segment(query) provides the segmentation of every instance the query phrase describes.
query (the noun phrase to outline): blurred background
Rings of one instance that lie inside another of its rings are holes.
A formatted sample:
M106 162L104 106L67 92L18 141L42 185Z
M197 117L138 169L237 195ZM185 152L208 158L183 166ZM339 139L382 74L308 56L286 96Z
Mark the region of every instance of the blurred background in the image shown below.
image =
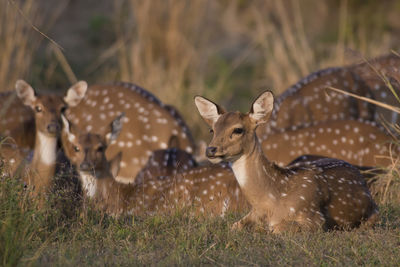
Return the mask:
M362 62L364 57L369 58L400 50L400 0L375 1L369 0L328 0L324 1L306 0L156 0L152 1L132 0L59 0L55 1L41 0L0 0L0 91L13 90L16 79L24 79L36 89L62 93L76 80L86 80L90 84L111 82L117 80L133 82L149 90L166 103L173 104L178 108L197 137L204 136L207 128L201 123L193 104L193 96L198 94L206 96L227 107L247 111L250 101L263 90L270 89L278 94L308 74L322 68Z

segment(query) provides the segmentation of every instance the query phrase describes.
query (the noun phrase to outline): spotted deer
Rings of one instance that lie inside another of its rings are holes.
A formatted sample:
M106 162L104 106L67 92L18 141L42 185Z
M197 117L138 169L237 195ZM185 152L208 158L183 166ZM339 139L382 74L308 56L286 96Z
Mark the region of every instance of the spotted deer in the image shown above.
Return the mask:
M345 68L354 73L363 80L363 81L371 90L373 99L383 103L398 107L400 104L389 88L384 79L386 79L390 83L396 94L400 97L400 58L398 55L391 54L365 61L361 63L348 66ZM399 123L400 119L398 113L377 106L374 119L379 122L381 115L388 122L395 123Z
M196 207L200 206L199 212L223 216L226 212L241 212L248 209L248 205L235 179L231 168L226 164L218 164L198 166L197 162L191 154L185 151L179 149L171 145L171 148L154 151L149 158L148 162L138 175L135 182L146 184L142 181L150 180L155 177L162 179L173 177L182 184L184 178L185 183L190 182L194 191L190 193L192 201Z
M338 93L328 92L327 87L332 86L355 94L372 97L371 90L363 81L360 77L345 68L329 68L312 73L289 88L277 97L269 124L258 128L257 132L261 140L267 139L269 134L279 131L283 129L288 129L293 126L300 126L304 124L333 120L346 119L357 119L372 120L374 116L375 108L372 104Z
M256 127L268 121L273 108L273 94L267 90L253 102L250 112L245 114L238 112L226 112L223 108L203 97L199 96L195 97L195 102L201 116L212 129L213 137L206 151L207 156L211 162L216 163L223 161L231 162L233 171L242 191L252 208L246 216L232 226L233 229L240 229L247 225L264 224L274 233L292 230L314 230L347 229L359 226L363 221L367 225L371 224L376 220L378 212L377 207L372 199L364 180L358 170L351 165L343 161L331 159L324 159L318 160L309 165L291 168L282 168L269 161L262 152L261 146L255 133Z
M118 216L122 214L133 214L137 215L144 214L167 213L179 208L190 208L195 214L214 215L223 215L229 211L237 211L246 207L246 203L242 195L232 172L228 166L222 165L203 167L192 167L179 171L175 170L182 166L189 166L193 164L191 155L182 155L187 152L177 149L172 149L159 150L155 152L156 156L151 158L151 163L144 168L156 168L156 171L146 172L140 179L136 179L134 184L119 183L115 179L118 173L121 159L121 152L111 160L106 159L105 152L108 146L117 138L121 131L123 119L121 115L112 121L104 135L89 133L79 130L74 124L63 117L62 143L67 156L76 167L79 173L81 183L86 198L92 200L96 208L114 216ZM165 161L165 154L174 158L178 156L182 161L169 160Z
M33 149L33 155L28 164L29 172L23 179L33 188L33 194L37 195L42 193L49 189L52 183L52 179L55 173L56 166L57 146L58 137L60 132L60 113L67 105L74 106L82 99L85 93L87 86L86 82L79 82L69 88L65 96L61 97L54 95L38 95L35 91L29 84L22 80L16 81L16 88L17 96L23 104L31 109L34 118L35 126L29 134L35 136L35 143Z
M267 139L263 140L261 144L263 151L269 160L273 161L280 166L285 166L298 157L305 154L310 154L341 159L346 161L354 165L374 167L385 167L391 164L390 155L390 151L397 152L390 148L392 137L374 122L358 120L337 120L304 125L286 130L281 130L273 134L270 134Z
M35 142L35 135L31 133L35 131L35 123L34 114L30 107L24 105L20 99L18 98L15 90L9 91L0 93L0 136L6 137L7 136L11 137L14 141L13 141L20 149L24 149L28 151L33 149Z
M180 148L188 152L192 152L194 148L194 143L189 129L177 111L171 106L167 106L164 104L148 91L133 84L120 82L110 85L96 85L90 86L84 100L77 107L68 108L65 113L66 118L82 130L103 135L112 120L119 114L125 113L124 121L127 125L123 129L117 141L109 146L107 153L107 158L112 158L122 151L122 159L119 173L115 180L122 183L133 183L137 174L146 163L149 156L154 150L167 148L168 141L172 135L176 136L179 140Z

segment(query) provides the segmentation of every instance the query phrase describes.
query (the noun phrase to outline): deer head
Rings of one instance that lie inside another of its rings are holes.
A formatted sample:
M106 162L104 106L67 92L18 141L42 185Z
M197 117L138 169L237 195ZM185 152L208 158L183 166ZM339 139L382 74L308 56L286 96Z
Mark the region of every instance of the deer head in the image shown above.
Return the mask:
M62 100L60 97L53 95L46 95L38 96L34 89L29 84L22 80L18 80L16 83L16 89L17 95L24 104L24 105L28 106L33 110L35 118L36 131L47 136L57 136L60 130L60 118L61 112L67 105L74 106L78 104L83 98L86 92L87 87L87 83L83 81L77 83L68 89L66 95Z
M66 155L77 168L79 172L93 175L97 177L102 177L110 174L114 177L116 177L119 170L119 166L121 158L121 153L118 154L113 160L109 161L106 159L105 152L108 146L117 139L122 129L122 119L125 115L122 113L113 120L108 127L109 129L104 136L96 134L82 132L74 125L67 120L64 115L61 116L63 124L63 130L61 136L62 142Z
M206 150L206 155L211 162L216 163L223 161L235 161L243 155L249 153L251 149L254 149L255 131L258 126L268 121L273 108L273 95L269 90L262 94L253 102L251 110L246 114L242 114L238 112L225 112L224 109L206 98L199 96L195 97L195 103L202 117L211 128L211 132L213 132L213 138Z

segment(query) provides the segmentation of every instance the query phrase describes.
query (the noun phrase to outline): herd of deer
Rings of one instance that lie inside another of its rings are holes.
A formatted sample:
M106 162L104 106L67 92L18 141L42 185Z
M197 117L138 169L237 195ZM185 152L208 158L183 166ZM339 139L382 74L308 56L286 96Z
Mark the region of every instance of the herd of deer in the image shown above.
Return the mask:
M222 216L227 212L251 212L231 227L238 230L247 225L260 225L274 233L291 230L348 229L362 225L373 225L378 216L378 210L360 169L367 167L386 167L398 151L391 146L392 136L380 125L383 120L396 124L400 119L396 113L386 111L366 102L327 90L327 87L334 87L396 106L395 98L388 87L387 80L396 92L400 91L400 57L389 55L360 64L323 70L310 75L287 90L275 99L270 91L263 92L253 103L248 113L228 112L220 106L201 96L195 96L195 104L201 116L210 127L214 137L204 152L211 163L199 163L193 155L196 149L190 130L176 109L163 103L148 91L130 83L118 83L88 86L86 82L81 81L69 88L63 97L52 95L38 95L30 85L21 80L16 82L16 92L5 92L0 95L0 142L1 175L20 175L32 194L41 201L46 201L45 195L52 190L55 175L64 155L76 169L84 197L98 209L112 215L168 213L178 208L188 208L192 213L205 216L218 215Z

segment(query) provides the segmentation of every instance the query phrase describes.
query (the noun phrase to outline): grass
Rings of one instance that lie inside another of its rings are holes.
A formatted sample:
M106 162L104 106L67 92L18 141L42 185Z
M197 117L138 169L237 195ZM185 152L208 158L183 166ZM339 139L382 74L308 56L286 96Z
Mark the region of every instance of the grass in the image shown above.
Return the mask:
M48 32L53 24L48 22L49 15L39 11L40 1L0 1L0 91L11 90L16 80L23 77L36 88L44 85L48 88L68 88L75 78L88 80L90 84L120 80L130 81L149 89L167 103L175 103L199 140L209 136L199 116L193 114L193 96L198 93L229 107L247 108L249 99L254 98L261 89L268 88L279 93L308 73L324 67L341 65L359 60L359 53L368 58L400 49L398 13L400 6L398 1L379 2L375 1L328 1L296 0L274 1L212 0L150 1L118 0L109 17L92 17L88 23L90 43L97 47L104 38L99 38L105 25L111 45L99 55L94 62L87 62L75 69L68 65L68 53L84 53L80 47L64 51L55 49L53 44L32 28L30 22L44 32ZM114 219L87 208L82 208L80 200L65 188L52 195L47 206L39 210L18 180L10 177L0 177L0 264L5 266L26 265L91 265L95 266L114 265L315 265L323 266L372 265L400 266L400 209L398 164L392 172L378 180L375 190L381 213L381 220L374 229L345 232L287 234L278 236L258 231L231 232L229 227L244 214L231 214L225 218L194 218L182 211L166 216L142 217ZM52 22L62 11L58 10L51 17ZM16 6L25 14L25 20Z
M82 265L99 266L112 265L278 265L328 266L371 265L398 266L400 262L398 256L400 252L400 204L389 199L385 204L380 204L380 220L374 229L359 229L349 232L290 233L279 235L273 235L261 230L230 231L230 226L244 214L229 214L224 218L204 218L194 217L183 211L177 211L169 215L160 215L145 217L125 217L116 219L95 211L89 207L74 206L67 217L64 210L54 203L61 198L65 206L73 205L74 201L69 198L62 199L59 193L51 195L48 205L42 209L37 209L21 183L16 179L4 176L0 181L0 263L5 266L26 265L40 266L45 265L67 266Z

